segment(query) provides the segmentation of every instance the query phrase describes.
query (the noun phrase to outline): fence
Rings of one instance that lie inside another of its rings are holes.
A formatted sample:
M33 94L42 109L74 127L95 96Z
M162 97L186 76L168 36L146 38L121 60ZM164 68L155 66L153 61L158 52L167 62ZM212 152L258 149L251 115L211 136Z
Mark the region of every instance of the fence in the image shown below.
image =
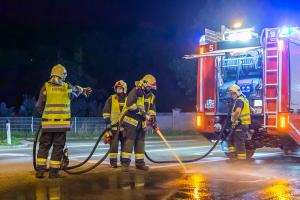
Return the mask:
M40 124L41 120L40 118L30 117L0 117L0 132L2 136L6 135L6 125L9 121L11 130L13 136L20 137L26 137L33 136L34 132ZM172 113L157 113L157 119L158 123L161 129L176 130L195 130L195 113L183 113L176 111ZM105 123L102 117L72 117L72 123L70 134L73 135L79 135L91 134L93 135L98 134L105 129Z

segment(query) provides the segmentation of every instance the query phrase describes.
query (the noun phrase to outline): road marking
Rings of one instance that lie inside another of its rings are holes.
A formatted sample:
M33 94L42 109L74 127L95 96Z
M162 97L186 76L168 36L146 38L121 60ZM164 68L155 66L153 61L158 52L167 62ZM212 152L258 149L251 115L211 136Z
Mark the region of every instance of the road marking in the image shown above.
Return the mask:
M10 151L19 150L32 150L32 147L27 147L25 148L10 148L4 149L0 149L0 152Z
M254 158L263 157L270 157L280 155L282 155L282 152L275 152L265 153L257 152L259 153L255 153L253 156Z
M185 163L185 165L190 165L202 163L217 162L227 160L229 159L222 157L215 157L210 160L206 158L202 160L194 162L189 163ZM153 169L163 168L170 167L180 167L180 165L175 163L174 164L162 165L151 165L150 168Z
M175 147L171 149L170 149L166 147L167 148L163 148L152 150L147 150L147 152L159 152L164 151L179 150L184 150L197 149L201 149L210 147L212 146L192 146L188 147L177 147L177 148Z
M66 146L69 148L75 148L88 147L92 147L96 144L94 143L86 143L88 144L82 143L72 144L68 144L68 142L67 141ZM6 148L0 149L0 152L8 151L23 150L32 150L32 147L25 147L19 148L9 147L11 148ZM146 141L146 144L148 147L155 146L155 144L163 145L165 144L161 141ZM197 142L197 140L171 140L168 142L173 143L182 143L184 144L186 142ZM103 148L103 144L99 144L97 147L102 149ZM105 145L105 148L108 148L108 145Z
M32 156L32 155L20 153L1 153L0 156L8 156L17 157Z
M85 158L88 156L86 155L79 155L77 156L71 156L68 158L72 159L81 158L83 157ZM105 153L101 154L102 153L98 154L94 154L93 156L101 156L105 155Z

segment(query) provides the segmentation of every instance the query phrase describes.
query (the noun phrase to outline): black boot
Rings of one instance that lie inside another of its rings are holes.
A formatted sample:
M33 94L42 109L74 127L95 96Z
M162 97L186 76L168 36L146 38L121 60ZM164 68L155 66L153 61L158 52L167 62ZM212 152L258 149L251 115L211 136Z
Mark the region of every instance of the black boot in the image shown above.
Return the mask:
M122 171L129 171L129 168L131 160L127 158L122 158L121 163L122 167Z
M44 178L44 174L46 171L46 166L37 166L36 177L37 178L41 178L39 179Z
M54 178L62 178L61 174L60 176L59 173L59 169L57 168L50 168L49 173L49 177L47 177L51 179Z
M149 170L149 166L145 165L136 165L136 169L143 170L144 171L148 171Z
M117 159L116 158L112 158L111 160L110 158L110 162L111 168L117 168Z
M147 171L149 170L149 167L146 165L145 164L144 159L136 159L136 169Z

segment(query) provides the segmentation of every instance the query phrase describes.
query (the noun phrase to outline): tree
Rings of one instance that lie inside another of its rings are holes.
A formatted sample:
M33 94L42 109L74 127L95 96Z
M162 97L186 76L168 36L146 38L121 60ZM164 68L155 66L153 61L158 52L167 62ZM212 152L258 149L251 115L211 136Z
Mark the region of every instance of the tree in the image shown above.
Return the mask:
M15 111L14 113L15 108L13 107L8 108L5 102L1 102L0 105L0 117L11 117L15 115Z
M30 95L23 95L23 101L21 106L20 107L19 112L19 116L38 116L38 114L35 108L36 101L35 97L34 97Z
M197 61L196 59L190 60L179 59L175 59L169 64L169 68L176 74L177 86L185 91L185 95L190 99L194 98L196 93L196 89L197 69Z

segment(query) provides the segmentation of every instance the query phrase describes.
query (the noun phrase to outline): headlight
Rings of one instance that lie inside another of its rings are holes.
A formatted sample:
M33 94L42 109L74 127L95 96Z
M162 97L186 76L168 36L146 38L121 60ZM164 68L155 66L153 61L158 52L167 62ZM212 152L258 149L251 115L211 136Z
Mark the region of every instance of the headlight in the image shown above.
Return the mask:
M214 126L215 132L220 132L222 129L222 125L220 123L216 123Z

